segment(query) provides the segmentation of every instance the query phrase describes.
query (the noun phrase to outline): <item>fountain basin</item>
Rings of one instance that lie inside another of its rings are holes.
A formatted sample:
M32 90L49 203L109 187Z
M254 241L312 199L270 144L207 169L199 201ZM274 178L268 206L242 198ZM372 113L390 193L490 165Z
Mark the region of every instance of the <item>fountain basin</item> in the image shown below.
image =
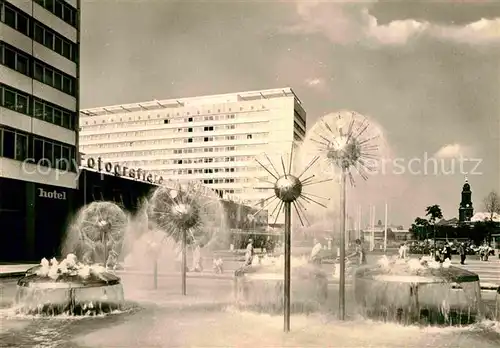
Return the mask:
M121 309L124 303L124 293L120 278L109 272L92 273L84 278L80 275L61 274L56 278L37 274L41 266L37 266L27 271L26 275L18 281L15 302L15 307L19 313L34 315L57 315L61 314L78 315L94 315L107 313Z
M469 271L455 267L427 268L423 267L417 270L410 270L406 267L397 265L392 268L386 268L378 266L369 266L358 269L354 276L354 287L356 303L361 314L369 318L406 324L459 325L470 324L477 321L482 316L481 305L481 292L478 275Z
M496 320L500 322L500 287L498 287L496 297L496 306L495 313Z
M279 313L283 311L284 297L284 271L278 267L257 265L255 266L248 266L240 269L235 272L234 283L234 290L236 305L240 308L270 313ZM304 313L317 311L324 307L327 299L327 275L319 269L311 265L306 265L291 268L291 291L290 302L291 312L296 313Z

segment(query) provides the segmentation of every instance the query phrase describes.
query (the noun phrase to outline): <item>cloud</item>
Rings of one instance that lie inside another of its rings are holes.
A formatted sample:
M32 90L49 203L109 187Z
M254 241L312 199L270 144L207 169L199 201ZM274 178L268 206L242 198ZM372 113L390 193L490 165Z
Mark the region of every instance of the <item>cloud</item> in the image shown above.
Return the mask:
M308 79L304 82L309 86L312 87L317 86L323 83L323 81L321 79L317 78L310 78L312 79Z
M441 158L454 158L462 156L464 156L470 152L469 148L459 144L455 143L456 144L449 144L442 147L434 154L434 157Z
M413 19L395 20L385 24L379 24L377 18L369 13L370 7L378 1L372 0L361 2L353 0L347 0L340 2L308 1L295 3L299 21L294 25L283 29L288 33L299 34L322 33L335 43L340 44L358 43L386 45L402 45L415 38L424 36L470 44L486 44L494 42L500 42L500 18L490 19L482 19L466 25L442 25Z

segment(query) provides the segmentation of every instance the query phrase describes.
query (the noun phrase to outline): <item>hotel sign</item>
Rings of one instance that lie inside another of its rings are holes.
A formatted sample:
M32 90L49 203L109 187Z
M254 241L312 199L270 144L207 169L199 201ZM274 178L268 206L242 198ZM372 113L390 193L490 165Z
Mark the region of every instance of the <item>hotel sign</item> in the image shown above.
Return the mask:
M117 164L102 161L101 156L96 159L92 157L85 159L82 156L81 161L82 164L91 169L95 169L99 172L105 171L110 174L114 174L116 176L120 176L128 177L134 179L148 182L154 184L162 184L164 180L162 176L158 176L147 172L140 168L131 168Z
M60 192L56 191L58 190L48 191L42 188L38 188L39 197L47 198L51 199L62 200L66 200L66 192L64 191Z

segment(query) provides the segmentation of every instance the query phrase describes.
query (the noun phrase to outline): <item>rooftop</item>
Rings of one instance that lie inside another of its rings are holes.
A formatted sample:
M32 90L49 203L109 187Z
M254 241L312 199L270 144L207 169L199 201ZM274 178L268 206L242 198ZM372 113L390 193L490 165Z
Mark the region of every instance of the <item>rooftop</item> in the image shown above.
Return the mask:
M180 107L213 104L264 99L288 97L293 96L300 105L301 101L290 87L281 88L223 94L202 96L195 97L180 98L161 100L155 100L144 102L128 104L100 107L80 110L81 116L97 116L128 112L145 111L150 111L168 108L176 108Z

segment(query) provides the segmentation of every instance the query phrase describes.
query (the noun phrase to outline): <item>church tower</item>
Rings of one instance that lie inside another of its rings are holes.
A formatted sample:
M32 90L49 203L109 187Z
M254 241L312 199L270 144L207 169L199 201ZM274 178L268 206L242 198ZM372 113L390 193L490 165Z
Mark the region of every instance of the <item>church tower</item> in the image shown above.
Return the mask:
M472 193L468 182L468 178L466 176L465 181L465 183L464 183L461 195L461 202L459 208L459 221L462 222L469 222L471 219L473 215L473 207L471 197Z

